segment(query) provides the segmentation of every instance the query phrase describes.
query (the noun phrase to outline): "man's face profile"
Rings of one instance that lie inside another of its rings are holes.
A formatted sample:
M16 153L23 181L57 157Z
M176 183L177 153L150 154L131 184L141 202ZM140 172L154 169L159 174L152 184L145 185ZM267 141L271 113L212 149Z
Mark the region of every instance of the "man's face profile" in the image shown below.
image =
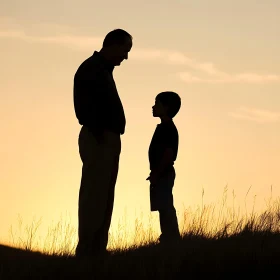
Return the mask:
M112 51L114 52L113 61L114 66L119 66L124 59L128 59L128 54L130 51L132 47L132 43L131 39L127 39L123 44L117 44L113 45Z

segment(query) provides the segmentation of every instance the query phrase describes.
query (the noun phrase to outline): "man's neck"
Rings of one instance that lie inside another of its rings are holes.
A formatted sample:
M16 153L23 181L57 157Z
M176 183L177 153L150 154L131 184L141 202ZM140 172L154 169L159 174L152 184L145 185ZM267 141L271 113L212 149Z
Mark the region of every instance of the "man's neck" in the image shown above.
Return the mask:
M114 66L110 61L108 58L108 56L106 52L102 49L98 52L97 52L104 62L108 68L112 71L114 70Z
M110 60L110 56L106 50L102 49L99 51L99 53L106 61L106 62L111 64Z

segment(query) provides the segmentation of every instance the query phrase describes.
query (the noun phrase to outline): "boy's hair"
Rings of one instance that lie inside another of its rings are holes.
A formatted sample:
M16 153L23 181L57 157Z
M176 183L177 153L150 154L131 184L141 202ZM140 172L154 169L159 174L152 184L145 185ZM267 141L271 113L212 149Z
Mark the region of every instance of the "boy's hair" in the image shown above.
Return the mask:
M132 37L129 33L122 29L116 29L114 30L109 32L106 36L103 42L103 47L109 47L114 44L124 44L127 39L131 39L132 41Z
M171 91L160 92L156 97L156 100L160 101L163 105L168 107L168 110L167 114L170 118L174 118L179 111L181 106L181 100L180 96L176 93Z

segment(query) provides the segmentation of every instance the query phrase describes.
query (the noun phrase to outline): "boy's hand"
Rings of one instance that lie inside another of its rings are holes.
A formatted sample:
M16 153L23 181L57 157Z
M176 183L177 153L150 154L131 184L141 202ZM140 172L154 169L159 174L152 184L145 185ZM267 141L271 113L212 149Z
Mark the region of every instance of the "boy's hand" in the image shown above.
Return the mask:
M159 177L157 173L155 172L151 172L150 175L146 180L149 180L152 185L153 183L153 185L157 183Z

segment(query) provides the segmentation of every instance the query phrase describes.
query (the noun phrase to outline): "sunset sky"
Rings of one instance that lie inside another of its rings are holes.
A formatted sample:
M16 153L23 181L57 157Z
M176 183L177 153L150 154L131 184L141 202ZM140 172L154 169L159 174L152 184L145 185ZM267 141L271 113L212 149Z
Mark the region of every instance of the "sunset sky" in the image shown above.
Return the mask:
M251 208L256 195L256 209L262 209L270 195L272 185L274 199L280 195L280 47L279 0L254 1L250 0L188 0L136 1L50 0L46 1L30 0L1 0L0 5L0 122L1 129L0 162L0 241L7 242L9 235L9 227L17 224L18 215L22 216L24 223L29 223L34 217L41 218L44 224L41 234L53 222L68 214L73 226L77 227L78 194L81 174L81 163L78 152L78 136L80 128L73 109L73 78L78 66L96 50L100 50L103 39L108 32L116 28L126 29L133 37L133 47L127 60L114 70L114 76L125 111L127 122L126 131L122 138L122 149L112 225L113 230L126 211L127 219L132 221L142 213L144 218L149 215L149 186L146 180L149 173L148 149L152 135L159 119L151 117L155 97L160 91L171 90L178 92L182 100L181 110L175 118L180 137L178 158L175 165L177 175L174 191L175 206L180 213L184 207L200 205L203 188L205 203L220 201L225 186L236 194L236 204L243 207L246 194L251 185L247 206Z

